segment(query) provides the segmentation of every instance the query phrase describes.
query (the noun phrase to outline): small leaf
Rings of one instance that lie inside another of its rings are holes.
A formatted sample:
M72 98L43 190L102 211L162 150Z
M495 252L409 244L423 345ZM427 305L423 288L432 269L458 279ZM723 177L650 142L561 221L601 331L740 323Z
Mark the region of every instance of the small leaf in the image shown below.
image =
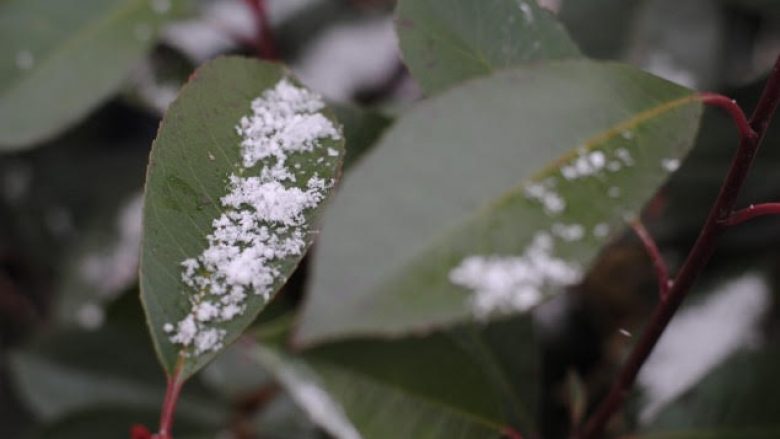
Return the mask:
M185 380L241 334L293 272L316 234L315 220L341 166L344 154L342 137L332 117L323 113L322 98L296 85L279 65L234 57L217 59L199 69L166 113L152 149L146 186L141 265L141 292L154 341L166 372Z
M396 122L377 147L352 169L327 213L315 257L312 279L297 337L303 343L356 335L399 334L479 318L527 310L567 284L577 281L615 230L622 228L625 216L634 216L692 146L702 108L693 92L627 66L579 61L566 61L522 67L479 79L424 102Z
M316 422L338 438L459 437L468 438L497 438L504 431L518 425L529 434L535 430L533 408L536 385L539 381L536 365L536 348L530 337L531 321L525 317L482 328L462 327L445 334L388 341L354 341L327 345L295 355L284 352L273 343L258 344L252 354L260 364L276 377L296 401Z
M500 69L540 60L579 57L579 51L552 14L538 6L535 0L401 0L398 5L396 23L403 57L412 73L427 93L436 94L453 85L471 78L486 75Z
M62 0L54 2L47 0L12 0L0 3L0 106L0 151L22 149L50 138L79 121L120 87L134 64L153 46L159 27L180 10L179 0Z

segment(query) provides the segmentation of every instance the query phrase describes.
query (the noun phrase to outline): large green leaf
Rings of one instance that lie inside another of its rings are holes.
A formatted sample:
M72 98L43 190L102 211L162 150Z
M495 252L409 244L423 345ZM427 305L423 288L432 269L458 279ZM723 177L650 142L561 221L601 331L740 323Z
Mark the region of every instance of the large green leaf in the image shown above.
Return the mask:
M324 105L319 97L293 84L281 66L242 58L219 58L198 70L165 115L151 153L145 196L141 266L141 288L151 332L163 365L169 374L177 373L183 379L195 372L248 326L297 266L317 231L312 224L339 171L344 154L343 141L330 116L320 112ZM252 126L239 131L239 123Z
M474 81L422 103L391 127L381 143L352 169L330 207L316 252L314 272L297 336L304 343L359 334L397 334L499 313L526 310L564 284L578 280L615 228L620 228L626 216L634 216L693 144L702 107L693 92L627 66L580 61L562 61L519 68Z
M177 0L11 0L0 3L0 150L11 150L27 147L52 137L79 120L121 86L130 69L154 43L158 28L180 8Z
M401 0L398 5L396 23L403 56L409 69L427 93L436 94L449 87L470 78L486 75L502 68L540 60L579 57L579 51L552 14L538 6L535 0Z
M278 379L296 401L318 423L338 438L354 438L356 433L365 438L498 438L506 429L517 428L532 436L535 429L535 392L539 379L536 363L536 346L532 341L530 319L516 318L484 328L465 327L423 338L410 338L391 341L360 340L331 344L295 355L284 352L272 343L258 345L254 352L255 359Z

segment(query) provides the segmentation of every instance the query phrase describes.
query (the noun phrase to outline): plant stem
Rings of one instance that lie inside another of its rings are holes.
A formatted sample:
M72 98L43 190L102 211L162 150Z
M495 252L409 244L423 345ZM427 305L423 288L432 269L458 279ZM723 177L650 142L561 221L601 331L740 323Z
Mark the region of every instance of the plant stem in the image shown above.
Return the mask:
M780 203L763 203L756 205L751 205L747 208L734 212L724 221L724 224L728 226L734 226L755 218L768 215L780 215Z
M669 290L671 284L667 266L654 239L641 222L642 221L638 219L630 223L633 229L643 244L654 266L658 283L658 289L660 300L666 300Z
M261 59L274 60L278 59L278 54L271 30L266 4L265 0L245 0L245 2L252 12L255 19L256 31L256 46L258 54Z
M503 430L503 434L505 438L510 439L523 439L523 436L517 431L512 428L508 427L507 427Z
M153 439L172 439L172 431L175 409L183 383L179 378L179 368L177 368L173 375L169 376L167 382L167 386L162 408L161 413L159 432Z
M740 132L740 144L719 194L699 235L667 295L667 300L660 302L653 313L648 326L637 343L605 398L577 436L581 439L592 439L599 438L606 424L625 401L642 366L647 359L694 282L714 252L716 238L727 226L724 221L731 215L740 192L767 127L780 99L780 58L778 58L768 80L756 109L749 122L745 123L744 114L732 100L710 94L701 94L701 99L704 104L716 106L726 109L732 116Z
M705 92L700 94L701 101L708 105L721 108L728 112L732 118L738 130L739 130L740 138L744 138L753 135L754 131L741 108L734 100L725 96L718 94Z

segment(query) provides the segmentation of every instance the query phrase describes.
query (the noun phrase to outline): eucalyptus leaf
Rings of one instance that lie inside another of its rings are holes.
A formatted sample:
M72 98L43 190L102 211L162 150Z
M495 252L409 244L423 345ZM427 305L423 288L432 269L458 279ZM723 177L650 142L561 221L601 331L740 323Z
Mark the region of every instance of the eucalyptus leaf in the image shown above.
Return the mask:
M424 102L398 120L375 149L352 168L325 216L323 231L315 253L313 275L297 335L301 344L359 335L398 334L429 329L466 320L527 310L581 276L613 233L621 229L626 218L635 216L689 150L695 138L702 107L694 92L627 66L578 60L545 63L513 69L470 82ZM525 280L517 271L533 273ZM533 263L553 272L539 272Z
M0 2L0 151L26 148L51 138L85 117L88 113L121 87L130 70L154 44L159 28L171 18L181 14L183 4L178 0L12 0Z
M535 0L402 0L398 2L396 24L403 58L414 76L427 93L436 94L453 85L474 77L483 76L503 68L541 60L579 57L579 51L562 26L550 12L540 7Z
M343 141L338 128L319 97L297 85L280 65L236 57L222 57L200 68L167 111L152 148L145 194L141 264L141 292L154 342L163 365L169 374L183 380L199 369L245 330L296 268L316 234L315 223L321 207L340 170L344 154Z

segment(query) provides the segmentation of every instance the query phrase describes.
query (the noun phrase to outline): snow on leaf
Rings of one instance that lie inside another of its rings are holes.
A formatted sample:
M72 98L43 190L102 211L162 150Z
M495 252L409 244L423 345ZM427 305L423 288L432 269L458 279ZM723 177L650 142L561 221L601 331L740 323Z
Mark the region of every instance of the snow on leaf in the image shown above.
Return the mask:
M241 148L242 163L237 172L229 176L228 193L220 199L224 212L212 222L212 231L207 237L209 245L199 256L182 260L182 281L195 292L190 313L176 324L165 323L163 329L170 334L170 342L189 348L197 355L222 348L226 331L213 324L228 321L244 311L248 294L258 295L268 302L275 280L283 274L271 262L302 254L306 247L306 237L309 232L303 213L321 204L332 183L315 176L309 179L304 189L288 186L297 179L287 164L288 153L313 151L322 139L340 140L341 135L332 122L321 114L325 104L319 96L282 78L275 87L252 101L252 113L239 120L236 130L242 137ZM262 164L259 176L243 176L258 163Z

